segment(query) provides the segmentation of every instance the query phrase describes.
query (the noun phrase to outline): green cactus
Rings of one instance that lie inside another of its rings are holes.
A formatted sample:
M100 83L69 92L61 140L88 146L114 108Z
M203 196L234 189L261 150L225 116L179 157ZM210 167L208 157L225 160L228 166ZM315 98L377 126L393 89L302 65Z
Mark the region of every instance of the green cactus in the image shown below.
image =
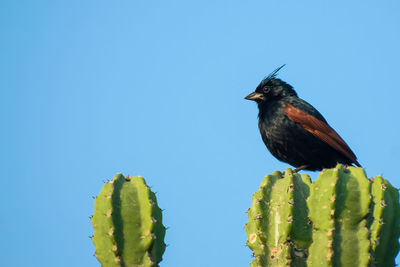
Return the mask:
M398 237L400 232L399 218L400 210L398 203L398 199L399 195L397 190L391 186L391 184L380 176L376 176L372 181L371 192L373 197L372 199L371 212L367 223L370 229L370 233L372 261L376 266L394 266L394 259L398 253L399 247Z
M253 196L252 202L253 204L248 211L249 221L245 227L248 237L247 245L253 250L255 258L250 266L290 266L291 263L297 266L305 266L306 254L306 250L311 242L311 226L308 222L306 200L309 194L309 188L311 181L307 175L300 175L287 169L283 178L279 171L265 177L259 189Z
M157 204L156 196L149 188L142 177L125 177L121 174L117 174L113 179L105 184L100 193L95 200L95 209L92 219L92 224L94 229L93 242L96 248L95 254L103 267L132 267L139 266L144 267L157 266L162 259L162 255L165 249L164 237L165 235L165 228L162 223L162 214L160 209Z
M363 168L345 167L339 164L336 168L323 170L317 180L311 184L308 175L293 173L290 169L286 170L284 176L279 172L266 176L259 189L253 196L252 207L248 210L249 221L246 225L246 231L248 235L248 245L253 251L255 258L250 265L260 267L267 266L310 266L321 267L326 266L357 267L382 267L395 266L394 260L399 248L398 239L400 232L400 209L397 190L392 187L388 181L379 176L373 179L367 180Z

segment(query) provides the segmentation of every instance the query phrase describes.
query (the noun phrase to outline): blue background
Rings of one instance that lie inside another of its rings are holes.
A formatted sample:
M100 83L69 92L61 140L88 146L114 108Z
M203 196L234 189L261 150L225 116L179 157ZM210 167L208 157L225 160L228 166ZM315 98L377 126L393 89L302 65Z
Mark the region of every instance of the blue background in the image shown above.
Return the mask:
M0 254L3 266L98 266L90 236L93 232L89 218L93 211L93 196L98 194L105 180L110 179L118 172L131 175L142 175L157 193L160 205L164 210L164 223L169 227L166 238L168 245L161 266L248 266L252 252L245 246L246 236L244 229L252 195L257 189L264 175L288 167L271 156L261 141L257 126L257 109L255 103L242 99L253 91L263 77L282 64L288 64L278 75L294 86L300 97L313 104L354 150L369 176L382 174L398 188L400 184L398 172L400 155L398 100L400 96L398 84L400 55L400 6L399 1L210 1L29 1L1 0L0 5L0 116L1 120L0 157L2 177Z

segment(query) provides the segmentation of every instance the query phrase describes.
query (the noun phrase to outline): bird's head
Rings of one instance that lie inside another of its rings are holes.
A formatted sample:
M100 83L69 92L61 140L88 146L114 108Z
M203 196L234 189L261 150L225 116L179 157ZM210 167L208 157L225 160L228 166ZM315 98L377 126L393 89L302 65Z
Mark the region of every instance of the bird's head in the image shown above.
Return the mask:
M261 81L254 92L245 97L245 99L254 101L260 104L268 102L271 100L275 100L287 96L297 96L297 93L294 91L292 86L281 80L275 77L278 71L286 65L282 65L282 66L278 68Z

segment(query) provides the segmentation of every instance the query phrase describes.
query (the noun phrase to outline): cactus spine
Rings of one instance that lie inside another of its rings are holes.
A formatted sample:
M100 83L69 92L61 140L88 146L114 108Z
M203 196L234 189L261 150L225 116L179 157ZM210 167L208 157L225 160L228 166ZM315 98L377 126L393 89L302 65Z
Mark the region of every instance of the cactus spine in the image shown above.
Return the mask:
M317 180L312 183L307 175L292 173L290 169L286 170L284 178L279 172L266 176L259 189L253 196L252 207L248 210L249 221L246 225L246 231L248 235L248 245L253 251L255 257L250 266L313 266L317 267L330 266L353 267L380 267L395 266L394 259L399 249L398 238L400 231L400 209L397 190L392 187L388 181L379 176L368 181L362 168L346 167L339 164L336 168L323 170Z
M158 266L165 248L164 238L165 234L165 228L162 223L162 216L161 211L157 204L156 196L149 188L142 177L125 177L121 174L117 174L113 179L105 184L100 193L95 200L95 209L92 219L92 223L94 230L94 234L92 239L96 249L95 255L104 267Z

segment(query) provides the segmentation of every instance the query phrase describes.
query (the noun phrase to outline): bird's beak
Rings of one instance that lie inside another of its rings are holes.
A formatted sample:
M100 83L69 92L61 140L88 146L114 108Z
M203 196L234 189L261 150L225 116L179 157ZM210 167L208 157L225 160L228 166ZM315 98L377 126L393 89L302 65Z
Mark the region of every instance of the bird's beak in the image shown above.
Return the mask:
M245 99L255 101L260 101L264 99L264 97L262 93L254 92L245 97Z

